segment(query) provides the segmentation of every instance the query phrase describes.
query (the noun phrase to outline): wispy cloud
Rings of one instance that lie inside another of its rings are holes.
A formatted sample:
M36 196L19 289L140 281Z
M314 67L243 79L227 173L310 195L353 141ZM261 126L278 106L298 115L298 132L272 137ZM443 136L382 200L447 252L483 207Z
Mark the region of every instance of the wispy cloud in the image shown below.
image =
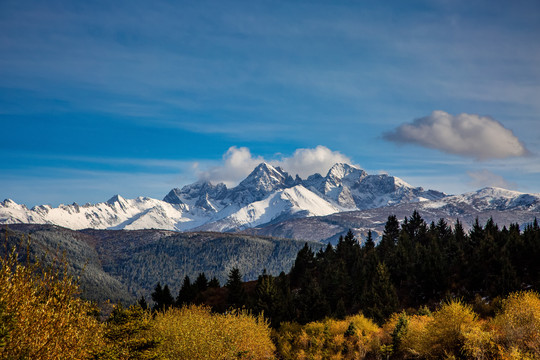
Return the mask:
M454 116L442 111L434 111L431 115L417 119L410 123L401 125L393 131L384 134L384 139L400 143L409 143L443 151L449 153L474 158L478 160L498 159L523 156L530 154L524 144L514 135L512 131L506 128L499 122L489 117L472 114L462 114Z

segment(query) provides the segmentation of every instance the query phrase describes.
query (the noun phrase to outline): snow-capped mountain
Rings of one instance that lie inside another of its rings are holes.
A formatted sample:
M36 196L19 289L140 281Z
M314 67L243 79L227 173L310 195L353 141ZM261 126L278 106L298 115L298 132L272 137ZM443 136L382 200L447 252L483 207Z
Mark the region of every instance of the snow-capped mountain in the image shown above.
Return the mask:
M326 216L346 212L400 206L428 209L443 209L448 213L460 213L474 211L525 209L529 211L539 211L540 196L490 188L468 194L449 196L441 192L411 186L401 179L388 175L369 175L363 170L349 164L335 164L324 177L319 174L310 175L307 179L294 178L282 169L262 162L237 186L229 188L224 184L213 184L207 181L201 181L172 190L161 200L144 197L125 199L118 195L102 203L82 205L61 205L55 208L45 205L36 206L31 209L7 199L0 204L0 224L21 223L37 223L54 224L73 229L93 228L98 229L144 229L153 228L179 231L190 230L232 231L273 225L287 220Z
M381 175L369 175L363 170L347 164L339 163L332 166L325 178L318 174L312 175L303 183L307 188L347 209L354 210L361 210L397 204L407 202L414 202L439 199L445 197L444 193L432 190L425 191L422 187L415 188L399 178L385 174Z
M306 218L290 219L277 223L269 224L248 230L250 234L299 239L307 239L323 242L335 242L351 228L359 239L363 239L370 230L377 236L381 236L389 215L396 215L399 220L410 217L415 209L427 223L436 222L442 218L452 226L458 219L466 230L470 229L477 219L483 225L490 217L501 227L516 223L522 227L533 222L535 218L540 219L540 194L527 194L499 188L487 187L480 190L459 195L447 196L439 200L403 203L391 206L373 208L369 209L336 213L325 216L318 216Z

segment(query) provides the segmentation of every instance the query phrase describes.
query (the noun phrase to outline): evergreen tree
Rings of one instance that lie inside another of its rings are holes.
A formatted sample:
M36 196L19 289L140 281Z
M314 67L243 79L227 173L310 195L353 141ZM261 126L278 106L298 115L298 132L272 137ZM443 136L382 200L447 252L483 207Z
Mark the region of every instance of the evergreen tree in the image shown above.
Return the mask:
M184 305L188 305L194 302L197 294L197 287L193 284L191 284L190 278L186 275L183 281L182 287L180 289L176 299L176 305L180 307Z
M201 293L207 289L208 287L208 281L204 272L199 274L194 284L193 284L195 288L197 293Z
M367 252L371 252L375 248L375 244L373 239L371 230L369 230L368 233L368 235L364 245L364 251Z
M150 318L146 312L140 306L132 306L128 308L123 308L120 304L114 308L106 322L104 329L105 343L100 349L99 353L94 354L93 358L100 359L160 359L159 350L160 342L148 335L151 328Z
M304 246L298 253L296 259L292 268L290 272L291 285L294 287L301 287L311 276L311 274L315 267L315 262L314 253L306 242Z
M307 323L312 321L319 320L330 314L330 310L324 293L323 292L316 279L313 277L301 288L295 300L295 306L298 312L298 321L301 323Z
M398 300L395 288L390 279L390 275L386 266L384 263L378 263L376 269L375 275L370 283L365 296L366 315L380 324L398 309Z
M234 267L229 273L227 282L225 286L228 290L228 294L227 299L228 306L236 307L240 307L246 303L246 295L242 283L242 277L240 272L238 268Z
M142 294L137 303L143 310L148 310L149 308L148 303L147 303L145 298Z
M153 310L158 311L165 310L174 304L174 299L172 296L168 284L161 288L161 283L160 285L159 281L155 288L153 293L151 295L153 302L154 300L154 305Z
M277 327L281 319L280 312L279 293L274 277L266 274L266 270L264 270L263 275L259 276L255 291L255 311L259 313L264 313L265 317L270 319L272 326Z
M220 286L219 280L215 276L209 281L208 286L210 288L219 288Z
M399 237L400 229L399 221L395 215L390 215L387 220L383 233L382 238L377 248L379 259L388 263L391 263L391 259L393 258Z
M360 246L353 233L350 228L345 236L346 237L340 237L335 252L338 258L343 260L345 263L345 267L350 276L355 263L357 262L360 250Z

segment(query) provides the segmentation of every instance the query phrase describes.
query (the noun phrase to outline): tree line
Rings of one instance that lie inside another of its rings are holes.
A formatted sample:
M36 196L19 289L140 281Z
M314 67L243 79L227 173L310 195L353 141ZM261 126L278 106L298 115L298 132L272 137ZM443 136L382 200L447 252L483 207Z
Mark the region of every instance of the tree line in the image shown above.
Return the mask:
M293 321L303 324L328 317L341 318L361 312L381 325L392 313L400 310L425 306L433 308L447 298L460 298L481 308L483 301L497 299L517 290L537 289L540 284L540 230L536 219L521 231L517 223L500 229L491 218L483 227L477 219L468 233L458 219L452 227L442 219L428 225L416 211L400 223L394 215L389 216L380 242L376 245L370 232L361 244L350 231L340 238L336 246L329 245L325 248L315 252L306 244L298 253L291 271L275 277L263 272L256 282L242 283L238 268L231 270L226 286L209 288L202 273L193 284L186 276L176 299L171 295L164 306L159 299L160 284L151 295L158 307L167 306L180 306L191 303L210 304L219 312L231 307L246 307L257 313L262 312L270 319L272 326L277 327L284 321Z

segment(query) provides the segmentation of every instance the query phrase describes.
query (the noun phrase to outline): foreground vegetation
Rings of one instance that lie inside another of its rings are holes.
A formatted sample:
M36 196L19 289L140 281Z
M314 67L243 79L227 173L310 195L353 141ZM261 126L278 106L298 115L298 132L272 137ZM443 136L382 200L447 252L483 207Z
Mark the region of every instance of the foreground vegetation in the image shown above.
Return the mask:
M367 358L422 359L540 359L540 298L536 292L520 292L511 295L503 301L501 309L494 318L480 319L471 306L458 301L450 301L442 305L434 312L422 311L412 314L404 312L394 314L380 327L370 320L361 315L350 316L343 320L327 319L302 325L285 322L275 334L278 351L282 359L363 359Z
M116 305L106 321L99 321L97 311L92 304L79 298L77 283L61 271L42 267L38 264L27 265L18 263L17 252L13 251L0 261L0 358L5 359L234 359L238 358L253 359L274 359L274 346L270 337L270 329L262 316L255 317L246 311L232 311L226 314L213 314L208 307L194 305L180 309L170 309L153 313L136 306L125 308Z
M452 230L443 222L429 226L415 214L400 226L390 217L383 239L377 247L370 237L361 246L350 232L336 246L314 254L307 246L299 252L291 273L277 276L262 274L256 282L242 283L239 269L233 269L224 288L216 278L208 281L203 273L192 284L187 275L176 299L167 286L156 285L151 310L143 297L137 305L126 307L117 304L103 320L93 304L80 298L76 279L70 277L63 266L48 267L19 259L15 248L0 260L0 359L336 359L540 359L540 296L533 289L537 288L540 274L536 260L540 246L540 230L536 221L521 232L517 225L501 229L489 221L484 228L477 224L469 234L462 233L458 222Z

